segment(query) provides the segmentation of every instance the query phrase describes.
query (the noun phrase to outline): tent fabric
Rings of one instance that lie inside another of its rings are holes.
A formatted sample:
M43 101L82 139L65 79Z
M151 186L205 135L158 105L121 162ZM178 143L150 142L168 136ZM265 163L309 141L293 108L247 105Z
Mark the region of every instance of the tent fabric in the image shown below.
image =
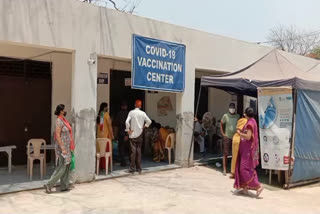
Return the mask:
M316 84L314 83L320 81L320 75L317 75L316 72L305 72L300 69L283 56L279 50L273 50L254 63L245 68L231 74L216 76L203 76L200 84L205 87L213 87L225 90L232 90L232 91L248 95L256 94L257 87L271 87L290 86L294 88L313 90L320 90L320 84Z
M320 112L320 92L316 91L298 90L297 100L296 127L294 158L295 158L292 177L291 182L295 182L314 179L320 177Z
M308 70L306 72L313 74L318 73L320 73L320 62L318 63L313 66Z

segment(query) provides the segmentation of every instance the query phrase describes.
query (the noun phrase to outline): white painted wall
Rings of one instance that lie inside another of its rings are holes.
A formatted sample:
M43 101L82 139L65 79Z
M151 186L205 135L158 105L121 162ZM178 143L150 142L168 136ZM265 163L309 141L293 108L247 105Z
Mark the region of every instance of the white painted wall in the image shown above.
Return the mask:
M168 93L160 92L156 94L150 93L146 93L146 112L149 117L159 123L163 126L169 126L173 128L176 128L176 94L172 93ZM171 103L173 108L172 111L168 111L166 116L160 116L158 115L157 106L158 101L165 96L166 96L170 97Z
M223 115L228 112L229 106L230 103L232 102L236 104L237 104L237 101L236 100L232 100L232 95L222 90L217 89L213 88L209 88L209 95L208 110L212 113L215 118L216 116L217 121L222 118Z
M127 61L123 61L110 59L99 57L98 60L98 73L108 73L108 84L98 84L97 87L97 112L99 109L99 107L102 102L105 102L110 103L110 72L113 68L115 70L126 71L131 72L131 63Z
M54 113L56 106L60 104L64 104L68 113L67 118L70 122L72 118L71 104L71 100L72 74L72 54L66 54L56 53L52 55L52 113L52 134L55 128L55 123L56 117Z

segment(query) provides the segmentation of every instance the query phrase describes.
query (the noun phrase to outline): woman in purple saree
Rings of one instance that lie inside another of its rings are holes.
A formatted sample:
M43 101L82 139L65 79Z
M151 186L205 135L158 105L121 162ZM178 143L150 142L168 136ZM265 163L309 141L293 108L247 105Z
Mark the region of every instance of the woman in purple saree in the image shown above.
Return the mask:
M245 116L248 120L248 121L242 130L237 130L238 134L240 134L241 140L239 148L239 152L235 172L235 179L234 188L240 190L238 189L243 189L242 192L247 195L248 190L256 190L256 196L258 197L261 193L264 187L259 183L257 174L255 169L259 162L259 148L258 131L258 127L256 122L254 118L253 119L254 114L254 110L250 107L245 110Z

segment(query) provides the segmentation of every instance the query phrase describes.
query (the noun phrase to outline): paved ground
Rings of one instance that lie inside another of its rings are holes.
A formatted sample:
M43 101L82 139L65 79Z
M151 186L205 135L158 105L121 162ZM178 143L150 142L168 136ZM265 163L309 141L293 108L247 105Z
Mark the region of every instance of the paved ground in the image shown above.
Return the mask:
M40 178L40 167L38 163L34 167L33 179L31 182L27 173L27 166L14 166L11 174L9 174L7 168L0 168L0 194L20 191L23 190L30 190L40 188L46 183L52 174L54 170L54 164L47 164L47 172L42 181ZM173 164L170 165L166 162L155 163L149 158L145 158L142 162L143 166L143 170L150 172L158 170L164 170L172 168L181 168ZM128 174L124 172L129 168L127 167L121 167L119 162L113 163L113 172L107 176L105 174L105 170L100 170L100 175L95 178L98 180L104 179L108 177L119 177Z
M232 181L213 169L205 167L195 167L187 169L181 169L120 178L78 185L70 192L66 193L56 193L47 195L41 190L29 192L24 192L0 196L0 214L4 213L8 214L13 213L44 213L48 214L53 213L135 213L139 214L144 213L238 213L313 213L320 213L320 186L298 188L287 191L283 190L273 191L266 189L262 194L260 199L235 195L232 192Z

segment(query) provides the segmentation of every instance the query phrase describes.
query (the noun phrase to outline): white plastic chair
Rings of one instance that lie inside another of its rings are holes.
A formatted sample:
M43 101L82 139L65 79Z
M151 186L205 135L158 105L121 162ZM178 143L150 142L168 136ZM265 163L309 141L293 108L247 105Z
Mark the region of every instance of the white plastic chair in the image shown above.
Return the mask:
M100 158L104 157L105 158L106 172L106 176L108 173L109 159L110 157L110 169L112 173L112 167L113 163L112 156L112 143L111 139L105 138L98 138L97 141L97 143L99 150L96 154L97 161L96 168L97 175L99 175L99 168ZM109 152L106 152L106 150L108 143L109 145Z
M27 167L28 173L30 176L30 180L32 180L33 172L33 164L34 160L39 160L40 162L40 171L41 179L43 178L43 174L44 174L46 170L45 167L45 160L46 154L45 156L46 148L46 141L43 139L31 139L28 141L27 152L28 159L27 162ZM43 153L41 153L41 148L43 144ZM31 151L31 147L32 145L33 149Z
M166 139L165 145L165 149L168 150L168 159L170 165L171 163L171 150L174 150L175 140L176 136L175 133L172 133L168 135ZM170 141L170 146L169 144Z

